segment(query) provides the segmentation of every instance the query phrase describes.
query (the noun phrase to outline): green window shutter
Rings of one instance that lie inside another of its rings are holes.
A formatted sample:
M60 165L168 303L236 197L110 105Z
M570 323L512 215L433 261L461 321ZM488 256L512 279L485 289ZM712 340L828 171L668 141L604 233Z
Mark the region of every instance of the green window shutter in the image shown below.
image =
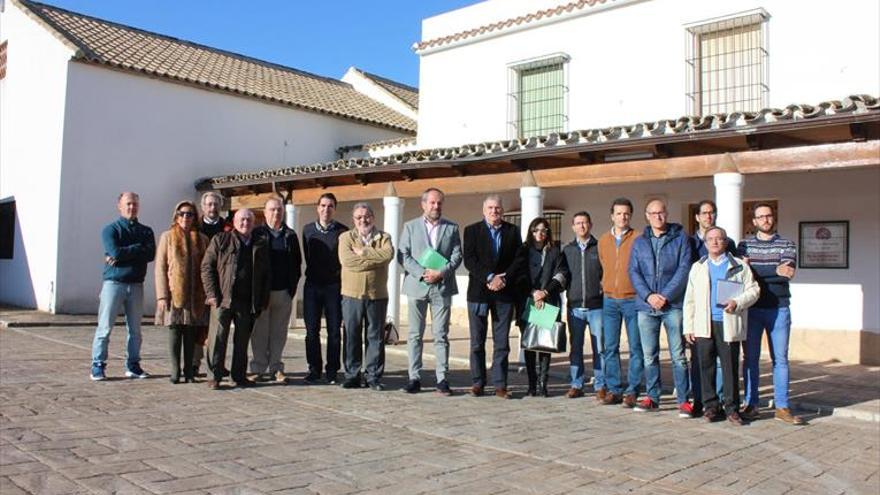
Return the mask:
M520 137L529 137L548 134L554 132L561 132L564 128L564 96L563 63L520 70L519 75L519 106L518 110Z

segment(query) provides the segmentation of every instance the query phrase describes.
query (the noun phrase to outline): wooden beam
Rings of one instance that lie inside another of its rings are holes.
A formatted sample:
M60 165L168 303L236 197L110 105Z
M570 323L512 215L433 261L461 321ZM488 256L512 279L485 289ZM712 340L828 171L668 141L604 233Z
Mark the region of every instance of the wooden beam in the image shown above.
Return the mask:
M548 188L674 180L699 177L710 177L724 167L724 154L664 158L616 163L604 163L532 171L539 187ZM860 143L843 143L807 146L779 149L735 152L729 154L740 172L745 174L784 173L876 166L880 166L880 140L871 140ZM494 174L472 175L465 178L453 177L393 181L399 197L416 198L428 187L437 187L449 195L481 194L517 190L521 184L521 171ZM385 183L363 185L334 186L329 188L341 202L383 198ZM296 189L294 204L314 204L325 190L318 188ZM249 207L262 207L267 194L237 196L232 199L232 208Z
M515 159L510 162L517 170L521 171L525 171L530 169L529 160L525 159Z

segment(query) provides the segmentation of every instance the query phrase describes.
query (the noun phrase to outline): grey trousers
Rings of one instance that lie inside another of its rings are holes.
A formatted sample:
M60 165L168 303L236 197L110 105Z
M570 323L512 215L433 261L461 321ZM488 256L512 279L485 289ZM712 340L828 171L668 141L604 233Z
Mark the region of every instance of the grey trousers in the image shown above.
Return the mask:
M450 312L452 298L441 296L437 287L431 287L426 298L408 298L408 313L409 329L407 342L408 346L409 369L408 374L410 380L420 380L420 373L422 369L423 337L426 324L427 311L430 306L432 324L432 333L434 344L434 352L436 363L436 379L437 383L447 379L448 369L449 342L448 337L449 330Z
M345 330L344 349L344 366L346 379L351 379L357 377L363 363L365 369L367 382L371 384L379 382L384 372L385 356L385 351L383 339L383 327L385 322L388 299L356 299L344 296L342 300L342 313ZM363 338L366 318L366 343ZM363 344L366 344L366 355L364 360Z
M250 362L250 372L258 374L284 372L284 365L281 359L288 335L288 330L292 308L292 298L287 290L270 291L269 306L261 312L255 323L251 338L251 344L252 358Z

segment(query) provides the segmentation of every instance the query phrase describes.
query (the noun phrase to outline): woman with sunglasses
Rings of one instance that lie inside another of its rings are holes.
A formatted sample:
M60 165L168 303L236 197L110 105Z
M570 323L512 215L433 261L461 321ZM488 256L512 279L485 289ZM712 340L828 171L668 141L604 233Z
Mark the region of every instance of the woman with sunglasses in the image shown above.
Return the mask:
M179 383L181 372L181 348L183 356L183 372L186 383L194 382L192 363L195 337L199 329L207 325L208 315L200 273L201 262L208 244L208 238L194 227L198 222L197 209L192 201L180 201L175 207L170 229L162 233L158 243L155 261L156 310L155 324L169 327L170 368L170 381L174 384Z
M531 221L524 244L517 254L516 264L520 269L521 276L519 285L524 295L524 304L528 304L529 299L533 300L535 307L540 309L545 303L560 307L562 293L566 284L567 268L558 243L554 242L549 222L542 216ZM546 352L524 351L528 381L528 395L548 397L547 389L551 354ZM528 322L522 321L521 328L525 328ZM561 313L556 319L561 319Z

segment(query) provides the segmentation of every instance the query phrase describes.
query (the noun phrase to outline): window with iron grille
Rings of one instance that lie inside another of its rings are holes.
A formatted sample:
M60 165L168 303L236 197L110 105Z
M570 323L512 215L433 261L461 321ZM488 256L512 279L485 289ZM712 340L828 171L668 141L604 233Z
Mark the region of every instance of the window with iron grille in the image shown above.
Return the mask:
M562 221L564 214L564 210L554 209L544 209L543 216L549 223L554 240L563 242ZM521 227L521 211L513 211L504 214L502 218L506 221L515 225ZM564 237L568 239L567 233Z
M688 85L687 94L688 113L692 115L703 115L749 111L758 111L767 106L769 93L768 78L768 36L767 32L769 16L762 8L757 10L711 21L686 25L686 64Z
M569 58L563 54L552 57L514 64L510 68L508 125L510 138L524 138L565 131L567 123L567 99L566 66Z

